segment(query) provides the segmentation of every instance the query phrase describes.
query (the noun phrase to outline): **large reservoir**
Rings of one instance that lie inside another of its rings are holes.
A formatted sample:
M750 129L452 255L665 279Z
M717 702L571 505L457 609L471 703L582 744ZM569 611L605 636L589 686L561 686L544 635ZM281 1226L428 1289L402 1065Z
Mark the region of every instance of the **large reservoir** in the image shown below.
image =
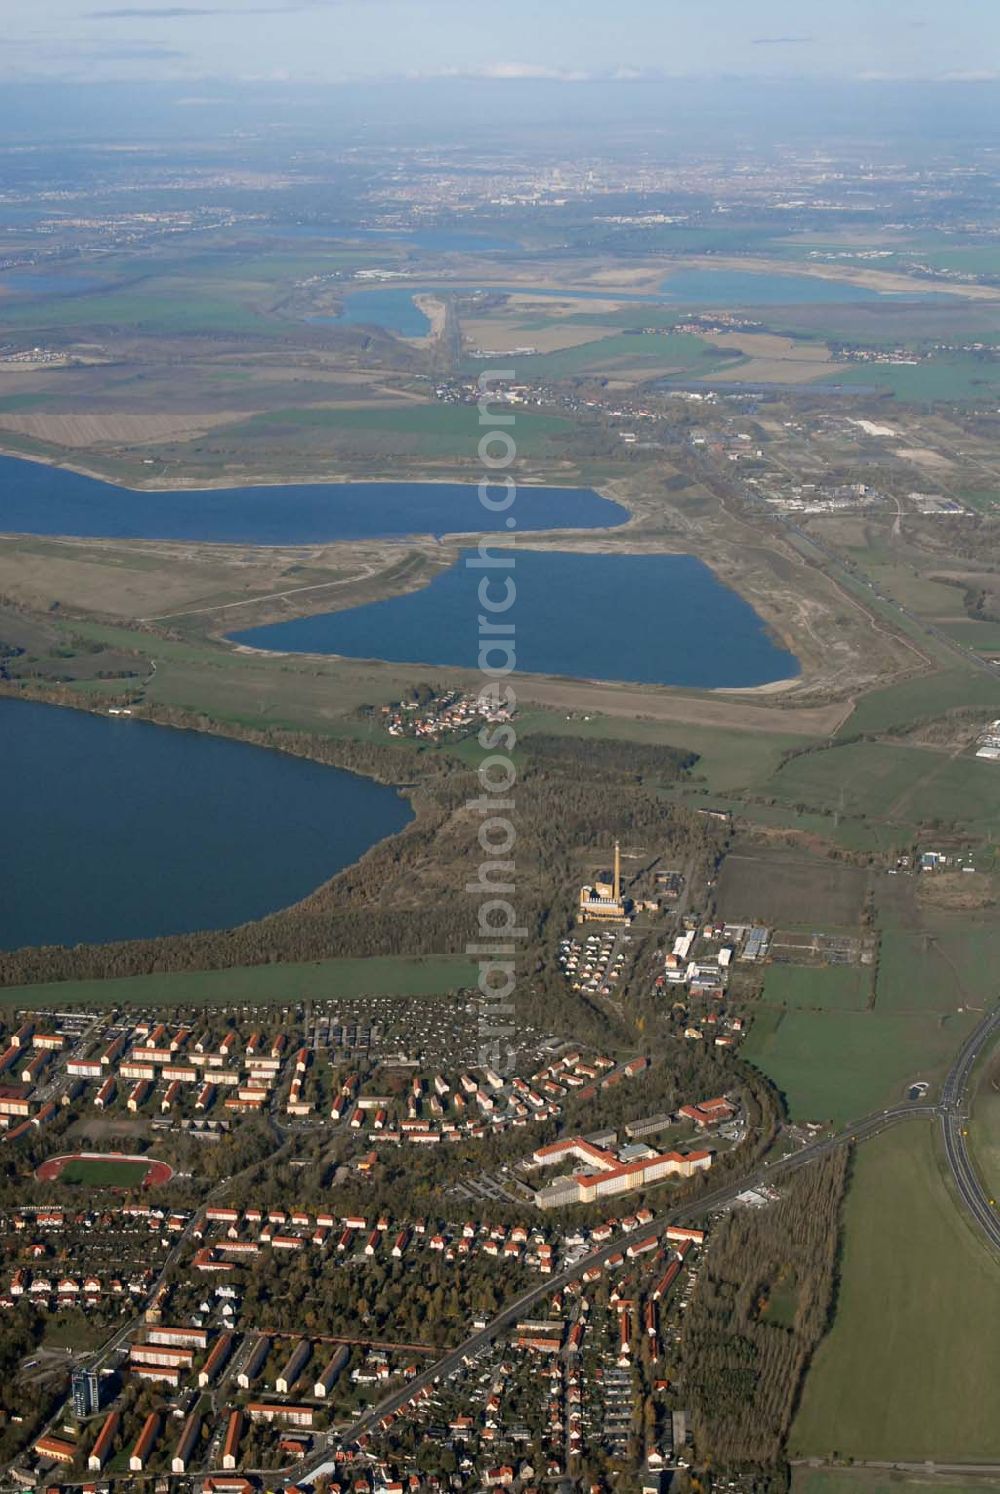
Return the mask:
M65 469L0 456L0 532L83 537L229 543L267 546L310 544L422 534L507 532L506 513L483 506L476 485L409 482L363 483L313 483L156 492L130 490ZM623 524L629 516L625 508L587 489L521 486L517 498L518 529L525 531L601 528ZM503 490L493 488L486 496L499 500Z
M235 741L18 700L0 699L0 727L7 789L0 863L0 947L109 941L232 926L292 904L365 853L376 842L401 830L412 816L408 805L393 789L343 771Z
M798 675L798 660L774 641L755 610L694 557L684 555L602 554L522 550L513 557L516 599L505 617L513 625L517 667L520 671L600 680L708 688L758 686ZM420 591L346 610L254 628L232 635L233 641L268 650L338 655L403 663L476 668L479 648L477 587L484 572L464 564L468 552Z

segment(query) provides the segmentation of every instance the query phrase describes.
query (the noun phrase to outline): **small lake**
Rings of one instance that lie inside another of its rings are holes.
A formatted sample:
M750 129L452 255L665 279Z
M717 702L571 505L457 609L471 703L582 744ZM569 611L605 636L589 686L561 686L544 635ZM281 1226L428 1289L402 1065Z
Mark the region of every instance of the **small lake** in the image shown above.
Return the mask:
M798 660L773 641L760 617L737 593L721 584L706 566L692 556L597 554L522 550L515 558L516 599L505 619L515 624L517 667L520 671L605 680L703 688L755 686L798 675ZM420 591L342 611L254 628L230 636L232 641L264 649L386 660L391 662L476 668L479 642L477 588L484 573L458 562ZM492 594L503 597L500 581Z
M314 325L374 325L406 338L418 338L426 336L431 328L430 319L414 302L414 295L421 292L408 288L395 287L383 289L354 292L345 299L342 313L336 316L310 316L307 321Z
M506 530L505 515L484 509L475 486L440 483L383 483L301 484L161 492L133 491L64 469L14 458L0 457L0 532L87 537L153 539L261 545L300 545L359 539ZM540 531L563 528L602 528L623 524L629 516L625 508L587 489L519 487L516 508L519 530Z
M308 322L318 325L371 324L406 338L424 337L430 331L430 321L413 302L414 294L465 294L486 290L502 295L569 300L656 304L667 302L680 306L722 308L883 301L941 301L941 292L888 293L816 276L802 274L712 269L674 271L651 293L585 289L520 286L479 286L449 282L437 286L409 285L350 292L345 298L343 313L338 316L310 316Z
M408 804L393 789L345 772L236 741L13 699L0 699L0 725L6 786L0 882L0 947L118 940L232 926L292 904L365 853L376 842L401 830L412 816Z

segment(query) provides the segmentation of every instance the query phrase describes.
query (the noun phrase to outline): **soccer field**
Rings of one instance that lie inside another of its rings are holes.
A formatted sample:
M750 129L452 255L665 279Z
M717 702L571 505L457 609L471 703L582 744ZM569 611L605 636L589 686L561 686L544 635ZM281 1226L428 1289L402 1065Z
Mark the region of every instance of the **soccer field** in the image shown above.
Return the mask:
M81 1158L73 1158L63 1166L59 1174L59 1181L72 1184L82 1184L93 1187L135 1187L140 1185L149 1169L149 1164L144 1161L137 1162L127 1159Z

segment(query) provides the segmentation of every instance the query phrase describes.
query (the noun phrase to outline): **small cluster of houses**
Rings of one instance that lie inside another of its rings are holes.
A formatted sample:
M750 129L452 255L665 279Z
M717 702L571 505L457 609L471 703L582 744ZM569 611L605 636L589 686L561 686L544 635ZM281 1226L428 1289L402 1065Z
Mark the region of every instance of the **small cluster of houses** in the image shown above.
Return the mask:
M348 1076L331 1106L330 1120L341 1120L379 1146L396 1143L425 1144L480 1138L495 1130L549 1120L561 1114L563 1101L573 1092L586 1099L596 1095L598 1085L606 1085L615 1074L630 1077L646 1066L646 1059L637 1059L619 1070L612 1059L599 1055L587 1060L580 1052L572 1052L543 1066L527 1079L520 1076L504 1077L488 1066L460 1073L452 1082L439 1073L427 1078L413 1073L403 1102L388 1094L360 1094L357 1076Z
M572 990L611 995L614 987L622 978L626 961L626 952L618 947L618 935L616 929L609 929L600 934L593 933L584 940L565 938L559 944L558 961Z
M548 1275L553 1270L553 1245L542 1230L521 1224L510 1226L467 1220L460 1226L444 1226L423 1218L405 1222L392 1220L385 1211L374 1215L293 1210L208 1206L195 1225L194 1238L204 1242L195 1252L193 1267L200 1272L226 1273L257 1258L267 1249L280 1252L296 1252L312 1247L330 1249L343 1256L399 1260L421 1250L439 1254L447 1261L476 1254L524 1264Z
M473 694L452 690L437 694L426 700L406 700L381 707L382 720L388 735L437 741L446 738L459 738L469 735L485 723L509 722L515 712L491 696L489 691Z

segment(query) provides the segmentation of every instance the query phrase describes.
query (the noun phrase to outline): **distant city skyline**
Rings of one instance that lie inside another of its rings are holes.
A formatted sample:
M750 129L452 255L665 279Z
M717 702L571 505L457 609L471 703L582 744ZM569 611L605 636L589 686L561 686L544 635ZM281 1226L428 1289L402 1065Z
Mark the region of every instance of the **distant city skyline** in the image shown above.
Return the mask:
M82 81L187 80L342 82L393 78L470 77L564 81L719 75L968 81L1000 79L1000 6L990 0L865 0L692 0L567 0L563 5L527 0L506 0L501 10L478 7L463 0L106 0L3 0L5 41L0 52L0 76L9 81L42 79Z

